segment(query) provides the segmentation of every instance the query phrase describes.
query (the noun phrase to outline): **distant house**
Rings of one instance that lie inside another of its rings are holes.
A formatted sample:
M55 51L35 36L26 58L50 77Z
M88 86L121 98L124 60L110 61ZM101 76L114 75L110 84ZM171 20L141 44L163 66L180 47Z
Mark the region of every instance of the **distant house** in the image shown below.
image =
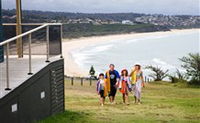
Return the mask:
M16 15L10 16L9 16L5 15L7 16L2 16L2 18L15 19L16 17Z
M51 23L56 23L58 21L54 20L51 20Z
M132 21L128 20L124 20L123 19L122 24L133 25L134 23Z

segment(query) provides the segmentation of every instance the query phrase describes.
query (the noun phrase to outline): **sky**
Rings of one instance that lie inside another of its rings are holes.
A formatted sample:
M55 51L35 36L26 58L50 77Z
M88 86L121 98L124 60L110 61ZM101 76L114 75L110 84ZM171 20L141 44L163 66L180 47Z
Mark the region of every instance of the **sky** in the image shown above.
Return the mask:
M176 15L200 15L200 0L22 0L22 9L25 10L37 10L48 11L69 12L91 13L125 13L129 12L138 13L155 14ZM2 0L2 5L4 9L11 9L15 8L15 1L17 0Z

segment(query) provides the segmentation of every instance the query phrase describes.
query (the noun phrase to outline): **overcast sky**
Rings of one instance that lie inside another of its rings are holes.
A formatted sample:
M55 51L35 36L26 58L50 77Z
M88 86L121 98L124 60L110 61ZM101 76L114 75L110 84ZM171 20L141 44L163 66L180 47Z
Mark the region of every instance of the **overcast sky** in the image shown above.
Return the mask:
M172 15L176 14L183 15L181 14L188 15L200 15L200 11L199 8L200 4L200 0L22 0L22 9L29 10L36 10L53 11L72 12L93 13L109 13L128 12L154 14L154 13L159 14L163 14ZM2 0L2 5L4 9L10 9L15 8L15 1L17 0Z

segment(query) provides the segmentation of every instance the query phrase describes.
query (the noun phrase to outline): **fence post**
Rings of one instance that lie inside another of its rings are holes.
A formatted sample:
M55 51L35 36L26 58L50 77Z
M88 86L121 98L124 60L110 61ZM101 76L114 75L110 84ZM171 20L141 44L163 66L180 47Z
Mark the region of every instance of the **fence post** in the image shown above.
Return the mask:
M90 86L92 86L92 80L90 76Z
M10 86L9 79L9 43L7 43L6 48L6 86L5 90L7 91L12 90L8 87Z
M47 52L46 50L47 59L46 57L46 62L50 62L49 59L49 51L50 53L49 48L49 24L46 28L46 44L47 50L46 48Z
M33 74L32 71L32 60L31 56L32 58L31 50L32 36L31 32L28 36L29 40L29 71L28 75L32 75Z
M81 86L83 86L83 78L81 78Z
M60 28L60 36L61 40L60 44L61 46L62 45L63 33L63 25L61 23ZM61 55L60 58L63 58L62 47L63 46L59 47L61 48L60 53L61 51Z
M73 87L74 83L74 79L75 78L71 77L71 84Z

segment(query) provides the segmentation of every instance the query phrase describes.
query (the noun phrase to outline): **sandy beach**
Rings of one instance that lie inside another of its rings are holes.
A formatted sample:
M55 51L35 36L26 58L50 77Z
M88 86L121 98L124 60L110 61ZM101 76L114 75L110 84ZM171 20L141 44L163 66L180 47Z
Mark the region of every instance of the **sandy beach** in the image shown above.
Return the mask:
M167 35L171 33L188 32L195 31L195 30L200 32L200 29L187 29L181 30L175 29L170 31L164 32L157 32L143 33L139 33L121 34L114 35L102 36L86 37L75 39L63 39L62 48L63 46L63 55L65 59L65 75L70 76L78 76L82 77L84 76L88 76L88 71L90 70L85 70L83 69L79 66L78 65L73 58L71 54L71 51L88 46L89 45L97 45L104 42L116 40L125 39L132 39L140 37L141 39L141 37L156 36L160 36Z

